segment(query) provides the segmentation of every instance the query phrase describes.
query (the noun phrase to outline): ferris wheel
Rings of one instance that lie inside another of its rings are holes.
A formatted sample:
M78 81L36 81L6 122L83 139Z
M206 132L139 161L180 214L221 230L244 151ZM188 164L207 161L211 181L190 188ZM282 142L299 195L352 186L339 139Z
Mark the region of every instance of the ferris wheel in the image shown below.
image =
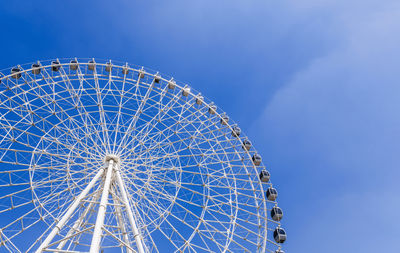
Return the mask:
M282 252L281 245L286 239L286 233L280 224L283 214L276 201L278 193L270 181L270 175L250 141L241 130L220 108L187 85L153 71L125 63L77 58L36 62L1 71L0 78L0 252L146 252Z

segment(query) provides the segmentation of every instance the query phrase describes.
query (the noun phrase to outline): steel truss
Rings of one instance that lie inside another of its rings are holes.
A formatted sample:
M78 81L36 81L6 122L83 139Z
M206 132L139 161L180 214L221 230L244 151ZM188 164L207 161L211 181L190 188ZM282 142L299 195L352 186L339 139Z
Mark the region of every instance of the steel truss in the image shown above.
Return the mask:
M154 71L122 63L89 59L57 59L18 66L0 72L0 251L4 249L10 252L91 252L118 250L129 253L174 252L275 252L281 248L273 236L276 227L280 227L281 214L271 217L271 210L278 210L275 198L267 198L265 192L273 187L260 156L240 129L220 108L187 85Z

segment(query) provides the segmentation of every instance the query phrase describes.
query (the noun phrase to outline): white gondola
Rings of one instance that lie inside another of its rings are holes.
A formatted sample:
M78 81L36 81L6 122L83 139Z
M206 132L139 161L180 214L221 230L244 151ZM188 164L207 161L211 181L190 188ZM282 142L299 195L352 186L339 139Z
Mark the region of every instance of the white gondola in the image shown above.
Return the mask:
M217 106L215 105L210 105L208 111L210 114L215 114L217 109Z
M248 151L250 150L252 145L250 141L246 139L244 141L243 139L242 148Z
M284 243L286 240L287 236L285 230L283 228L277 227L274 232L274 238L277 243Z
M96 70L95 69L96 63L94 60L95 59L91 60L88 62L88 69L92 71Z
M283 213L282 209L276 206L271 209L271 218L275 221L280 221L283 217Z
M11 74L11 76L12 78L17 79L21 78L21 69L16 67L17 68L12 68L11 71L12 76Z
M283 250L279 249L274 252L276 253L285 253Z
M59 71L60 67L60 62L58 61L52 61L51 67L52 69L52 71L57 72Z
M76 71L77 70L79 65L77 61L78 60L71 60L70 63L70 70Z
M154 76L154 83L159 83L161 81L161 77L157 72Z
M145 72L142 68L141 71L140 69L138 74L139 78L144 78L145 76Z
M278 193L276 189L272 187L271 187L267 189L266 194L267 199L271 201L275 201L277 199Z
M186 97L190 94L190 88L188 87L184 87L182 90L182 95Z
M256 166L259 166L261 163L262 159L260 155L258 154L254 154L252 157L253 164Z
M127 63L122 69L122 73L125 75L127 75L129 72L129 67Z
M201 105L203 103L204 97L200 95L199 94L196 98L196 103L197 105Z
M169 82L168 80L168 89L174 89L176 87L176 83L172 78Z
M112 70L113 66L111 62L107 62L105 68L106 72L110 73Z
M227 115L223 115L220 120L220 123L223 125L227 125L229 120L229 117Z
M270 173L266 170L265 169L261 171L259 175L260 181L265 183L269 182L270 178Z
M232 136L237 137L239 137L241 133L241 129L237 126L234 126L232 130Z
M39 63L35 63L31 65L32 70L32 74L36 75L40 74L41 70L41 65Z

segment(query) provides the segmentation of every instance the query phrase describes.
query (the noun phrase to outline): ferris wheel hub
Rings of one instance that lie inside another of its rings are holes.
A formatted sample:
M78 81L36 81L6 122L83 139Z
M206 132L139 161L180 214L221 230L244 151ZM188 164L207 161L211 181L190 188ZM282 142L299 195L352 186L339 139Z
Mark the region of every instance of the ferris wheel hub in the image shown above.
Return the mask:
M115 164L116 163L119 163L120 159L117 155L111 154L109 154L105 156L104 161L106 162L110 162L108 161L113 160Z

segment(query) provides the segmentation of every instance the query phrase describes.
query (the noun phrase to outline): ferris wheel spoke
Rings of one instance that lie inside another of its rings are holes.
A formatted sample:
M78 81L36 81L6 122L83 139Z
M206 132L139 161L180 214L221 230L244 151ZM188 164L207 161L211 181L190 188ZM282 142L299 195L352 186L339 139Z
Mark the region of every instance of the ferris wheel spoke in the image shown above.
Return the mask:
M146 210L149 210L148 207L151 207L152 210L151 210L154 214L154 218L158 217L163 215L163 212L161 210L162 207L161 207L155 203L151 201L150 200L145 198L146 199L141 201L147 205L142 207L138 205L134 205L136 206L136 208L140 209L141 212L140 213L144 214L149 215L148 211ZM143 202L145 201L147 202Z
M170 241L171 242L175 240L177 243L186 241L186 238L180 233L179 232L171 222L167 219L166 218L165 223L167 223L172 230L171 235L168 236L168 238ZM174 245L178 251L179 247L176 245L178 244L174 244ZM166 232L162 233L165 235L166 235ZM172 238L174 235L175 239ZM167 230L166 228L164 231ZM160 229L159 229L160 231L162 230Z
M113 153L115 153L116 149L117 138L118 134L120 131L120 121L121 117L122 103L124 97L125 89L126 80L126 76L125 75L122 84L122 89L120 92L120 96L118 104L117 121L116 125L116 129L117 129L115 134L114 137Z
M212 235L209 234L209 231L203 230L205 231L199 230L200 229L194 227L188 223L187 222L186 220L182 220L178 217L175 217L175 218L180 220L187 226L196 231L197 229L199 237L203 236L210 240L214 241L214 243L216 243L218 246L223 247L223 245L216 242L214 240ZM207 224L212 228L214 229L215 228L211 225L207 223L210 222L197 215L182 205L181 206L178 202L177 205L178 205L188 213L197 218L201 224L202 223L203 225ZM172 213L170 215L172 216L176 216Z
M143 99L142 99L140 104L128 127L128 129L126 133L122 136L120 141L120 145L124 146L126 141L127 136L129 135L136 126L136 122L137 122L139 117L143 110L144 106L145 106L148 99L153 88L154 83L152 82L149 86Z
M45 96L41 95L36 92L35 92L34 96L35 95L43 102L45 106L49 104L50 100L54 105L54 109L50 109L50 113L56 112L55 107L56 105L60 110L58 111L65 114L65 110L56 103L56 95L61 101L63 100L66 102L68 102L69 106L73 107L73 103L71 103L62 96L59 95L54 92L55 86L56 85L60 86L60 88L64 88L62 86L57 83L59 82L54 81L46 71L48 78L44 77L43 80L45 80L47 85L50 86L48 87L53 86L53 94L51 99L50 96ZM42 89L42 85L36 83L36 79L35 81L36 87L37 87L42 90L43 93L46 94L46 91ZM63 120L56 115L56 117L61 121L59 122L63 122ZM48 97L48 101L47 101L42 98L45 98ZM69 116L66 112L66 117L68 118ZM31 90L36 91L36 88ZM48 82L49 78L51 82ZM65 80L64 83L65 85ZM40 108L43 109L45 108Z
M163 125L167 128L163 129L165 130L157 131L159 134L163 134L164 131L171 131L173 127L177 127L178 124L180 124L182 116L182 112L179 112L175 120L175 123L169 126ZM183 109L183 108L187 106L189 109L191 106L188 101L185 101L187 102L180 106L182 106L182 111ZM147 132L148 133L152 132L156 127L156 124L154 124L153 123L152 128L148 129ZM142 142L144 142L147 140L143 139L142 138ZM148 137L148 134L146 134L145 137ZM168 141L168 138L166 138L165 141ZM182 129L184 129L184 126L182 126ZM176 130L176 128L174 132L175 134ZM162 124L161 121L160 124Z
M101 95L101 90L96 68L94 70L94 79L96 94L98 110L100 121L100 125L103 131L103 135L105 139L105 142L107 146L107 150L110 150L111 146L109 140L108 132L107 130L106 117L104 111L103 101Z
M154 116L147 115L150 117L152 117L152 119L146 123L144 127L141 128L140 132L138 132L138 135L141 135L143 132L143 138L139 140L141 141L139 142L145 142L145 138L149 136L147 135L152 132L156 125L155 120L159 115L161 112L162 111L158 111L158 113ZM173 105L174 105L181 100L180 99L178 95L175 95L171 101L171 103L174 103L165 111L163 111L164 115L165 115L171 110ZM177 121L179 121L179 118L182 116L178 114L177 117L178 117ZM162 124L161 121L162 120L157 120L158 123ZM167 129L166 129L167 131L169 127L167 126L166 125ZM185 106L185 104L183 105L179 105L181 106ZM142 131L146 130L146 132L144 132ZM160 134L162 133L161 131ZM150 127L151 125L151 129Z
M63 211L65 207L71 204L72 199L64 201L60 204L59 200L60 196L62 196L66 194L70 190L67 188L63 189L58 192L54 192L54 191L50 194L48 194L45 198L41 198L36 201L40 202L41 206L47 206L47 210L44 210L48 215L53 216L52 211L54 212L56 210ZM84 197L81 201L82 201L86 200L85 199ZM58 218L56 217L55 217L53 218Z
M52 128L53 129L57 129L57 131L61 131L65 136L69 136L72 137L73 140L82 145L84 145L79 137L75 136L72 131L67 131L63 130L63 128L58 126L64 124L66 120L63 120L57 116L55 116L59 119L59 123L55 124L54 124L47 119L42 117L39 115L37 115L40 120L44 122L47 122ZM65 143L58 142L58 144L62 145L65 147L69 147L68 144L63 144ZM65 129L70 129L70 127L64 125ZM46 131L41 129L38 129L44 133L46 133ZM49 136L48 138L50 138L49 142L53 141L50 139L53 137ZM44 137L46 138L46 135ZM74 127L75 129L75 124Z
M37 206L28 211L17 218L16 218L11 222L9 224L5 225L1 228L1 231L6 232L7 232L11 235L7 237L10 241L21 234L25 231L43 221L40 219L35 219L34 216L28 216L30 215L34 215L37 211L38 213L40 207ZM15 230L17 223L20 228L20 230ZM38 242L43 235L43 234L35 241L36 244L37 240ZM46 218L46 215L44 215L43 218ZM45 232L50 228L51 227L47 228Z
M48 140L50 142L54 142L55 140L57 144L65 147L69 147L55 139L47 139L49 138L44 136L40 136L37 134L32 133L13 127L14 131L20 131L20 135L17 137L27 137L27 141L23 142L17 140L19 139L13 139L13 141L18 143L31 149L35 149L35 147L31 146L29 143L29 136L31 136L33 138ZM43 130L39 129L44 134L46 134L47 133ZM42 118L43 122L45 119Z
M143 189L137 189L137 191L138 191L145 196L147 195L151 196L153 192L154 193L158 194L157 197L157 198L161 198L167 201L169 201L174 198L163 188L167 188L165 184L161 185L156 184L154 185L148 185L145 187L146 193L141 190ZM177 186L168 182L166 183L169 184L173 185L173 187L175 187ZM157 179L156 177L155 179ZM162 183L164 183L163 181Z
M162 119L166 116L171 109L172 111L173 106L177 104L178 103L180 98L178 94L175 94L170 100L164 108L160 109L154 117L151 117L152 119L148 121L145 125L141 127L141 130L136 134L139 135L143 133L143 131L146 131L148 133L149 133L154 129L155 125L155 121L161 122ZM144 142L143 138L139 141ZM163 114L163 116L162 117L159 115ZM165 108L165 107L167 107L166 111Z
M82 114L86 116L84 121L87 129L89 126L86 121L89 120L90 126L95 126L93 122L94 119L91 118L90 113L86 110L86 106L83 104L82 99L82 95L85 94L89 96L90 96L86 89L83 87L84 83L89 84L87 85L91 86L90 83L86 82L87 81L83 79L83 75L80 68L78 68L79 88L78 88L80 92L79 94L75 94L74 96L78 102L79 106L79 113L83 118ZM101 138L97 131L95 131L95 137L93 138L90 134L88 135L94 144L95 143L94 139L100 140L100 141L102 145L106 145L105 140Z
M192 138L190 134L189 136L190 133L188 133L188 137L187 137L183 139L181 139L171 143L167 143L163 145L165 146L169 145L178 144L180 142L190 140ZM166 140L168 140L171 136L175 134L175 133L171 134L170 136L166 137ZM151 149L147 149L146 151L151 151L155 148L149 148ZM206 132L205 134L213 133L212 132L211 130L210 132ZM208 142L207 140L202 143L204 143ZM213 131L218 131L218 129L217 129ZM163 146L158 146L161 147Z
M35 189L39 188L43 186L47 186L50 182L50 184L60 182L65 182L65 179L63 178L59 178L61 179L53 180L45 180L41 182L43 183L38 184L34 184L33 183L32 188ZM83 182L89 178L93 177L97 172L98 171L93 171L85 177L79 179L75 182L78 184L82 182ZM56 194L56 196L60 195L63 193L72 190L68 187L65 187L65 189L58 191L56 189L52 191L56 192L58 193L53 193L51 194ZM45 196L44 194L42 201L45 202L52 199L53 196L48 194L46 194ZM53 187L61 187L66 185L59 184L56 186Z

